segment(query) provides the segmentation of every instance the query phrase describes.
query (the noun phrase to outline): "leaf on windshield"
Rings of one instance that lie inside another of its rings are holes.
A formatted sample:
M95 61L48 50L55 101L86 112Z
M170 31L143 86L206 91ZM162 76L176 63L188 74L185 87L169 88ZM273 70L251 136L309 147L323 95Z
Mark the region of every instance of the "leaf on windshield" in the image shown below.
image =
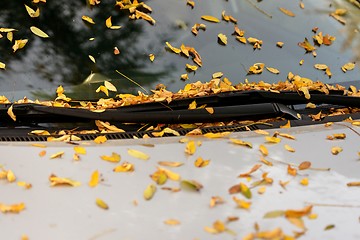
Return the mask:
M337 155L344 150L340 147L336 146L335 146L331 148L331 152L333 155Z
M49 177L50 184L52 187L55 186L67 186L76 187L81 185L81 183L70 179L68 178L62 178L55 176L57 175L51 174Z
M100 144L105 143L107 140L106 136L99 136L95 138L94 141L95 143Z
M118 154L114 152L113 151L111 156L107 155L103 155L99 157L102 159L102 160L111 162L116 163L120 161L121 160L121 156Z
M143 160L147 160L151 157L150 156L138 150L132 149L128 149L127 151L130 156Z
M209 15L204 15L200 17L202 18L200 19L204 19L203 20L215 23L219 23L220 21L219 19L213 16Z
M100 174L98 170L95 170L91 175L90 181L89 181L88 185L91 187L96 187L98 185L100 178Z
M90 17L88 16L83 15L82 18L82 20L86 22L91 24L95 24L94 20Z
M112 23L112 18L110 15L110 17L106 19L105 23L107 27L107 28L111 29L116 30L121 28L121 26L114 26Z
M255 64L251 66L248 70L248 74L260 74L262 73L265 66L265 64L263 63L255 63Z
M35 18L39 17L40 13L40 9L38 7L35 12L32 8L28 7L30 6L25 5L26 10L30 17Z
M96 198L96 202L95 200L97 206L105 210L109 209L109 207L107 203L105 203L102 199L98 198Z
M0 211L3 213L18 213L24 210L25 208L25 204L23 203L7 205L7 204L0 203Z
M245 178L250 177L252 173L253 173L259 169L262 165L263 164L257 164L253 166L248 172L240 174L238 177Z
M291 17L295 17L295 14L291 11L287 9L279 7L279 10L285 14Z
M353 70L355 67L355 62L351 62L344 64L341 68L344 73L348 71Z
M270 67L266 67L266 69L270 72L274 74L279 74L280 72L278 69Z
M234 197L232 198L235 203L236 203L238 208L249 209L251 206L251 202L240 199L239 200L236 196L232 196Z
M180 183L181 188L182 190L191 191L199 192L203 187L203 185L198 182L194 180L182 180Z
M207 166L210 162L210 160L204 160L202 157L198 157L195 161L194 163L195 167L202 168Z
M148 185L144 191L143 195L145 200L151 200L153 197L157 189L155 185L153 184L149 184L151 185Z
M219 34L218 35L218 40L219 44L223 45L227 45L227 36L221 33Z
M115 172L133 172L135 169L133 164L126 162L125 162L120 165L116 166L113 170Z
M16 121L16 116L13 112L13 105L12 105L8 108L7 112L8 116L14 121Z
M200 29L204 31L206 30L206 26L207 25L203 24L196 23L196 25L195 23L191 29L191 31L195 36L199 33L198 32Z
M312 45L310 44L307 38L305 38L304 42L299 42L298 45L299 46L305 49L307 53L308 52L311 52L317 49Z
M196 146L194 141L190 140L192 141L190 141L186 144L185 151L186 154L192 155L194 154L196 150Z
M29 28L31 29L29 30L33 31L31 32L38 36L44 38L49 38L48 34L47 34L40 29L34 26L33 26Z
M28 41L28 39L21 39L19 40L15 40L15 42L13 46L12 45L13 52L15 52L20 49L24 48Z

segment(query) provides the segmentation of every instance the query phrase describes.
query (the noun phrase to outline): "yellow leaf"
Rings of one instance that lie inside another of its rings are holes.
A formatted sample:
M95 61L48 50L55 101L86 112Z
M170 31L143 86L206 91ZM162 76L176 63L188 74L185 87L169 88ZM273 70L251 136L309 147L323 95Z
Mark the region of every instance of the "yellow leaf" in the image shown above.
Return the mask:
M263 63L256 63L250 67L248 71L248 74L258 74L262 73L265 66L265 64Z
M274 143L275 144L280 142L281 140L281 138L273 137L266 136L265 139L268 143Z
M195 65L186 64L186 70L190 72L193 71L195 71L199 68Z
M360 186L360 182L350 182L346 184L348 185L346 186L351 187L356 187Z
M48 34L47 34L40 29L34 26L33 26L29 28L31 29L29 30L33 31L31 32L38 36L44 38L49 38Z
M117 88L110 82L108 81L104 81L104 86L110 91L117 92Z
M336 155L343 151L344 150L340 147L336 146L331 148L331 153L334 155Z
M13 121L16 121L16 116L13 112L13 105L12 105L8 108L7 113L11 118Z
M250 177L252 173L258 170L262 165L261 164L257 164L255 165L247 172L239 175L239 177L243 177L242 178L246 177Z
M79 146L75 146L74 149L74 151L78 154L84 154L82 155L86 154L86 149L83 147Z
M183 74L180 76L181 80L185 81L189 79L188 74Z
M185 153L186 153L190 155L193 155L194 154L196 150L196 146L194 141L190 141L186 144Z
M182 180L180 184L180 185L183 190L190 191L194 191L199 192L203 187L203 185L198 182L194 180Z
M174 225L179 225L180 223L181 222L175 219L168 219L163 222L167 225L176 226Z
M291 17L295 17L295 14L291 11L287 9L283 8L280 7L279 10L285 14Z
M101 208L105 210L109 209L109 207L107 203L105 203L102 199L98 198L96 200L96 205Z
M40 9L38 7L35 12L32 8L28 7L30 6L25 5L26 10L30 17L34 18L39 17L40 13Z
M178 167L183 165L185 163L179 162L173 162L163 161L159 161L158 164L162 166L173 167Z
M59 151L61 152L58 152L54 154L53 153L50 157L50 159L61 158L65 152L63 151Z
M23 188L28 189L32 188L32 184L22 181L18 181L20 182L17 182L17 185L21 187L25 187Z
M283 133L277 133L279 136L293 140L297 139L293 136L289 134Z
M88 56L90 60L94 63L96 63L96 62L95 58L91 55Z
M8 33L9 32L18 31L16 29L10 28L0 28L0 32Z
M112 27L112 23L111 18L112 18L110 15L110 17L106 19L105 24L107 28L111 28Z
M286 144L285 143L284 147L287 151L291 152L295 152L295 149L290 146Z
M355 64L354 62L350 62L348 63L347 63L341 67L342 71L344 72L352 70L355 68Z
M96 187L98 184L100 179L100 175L98 170L95 170L92 174L88 185L91 187Z
M269 132L266 131L261 129L256 129L258 130L254 130L255 133L263 135L269 135Z
M234 196L233 199L233 200L237 205L238 208L249 209L251 205L251 202L246 201L241 199L239 199Z
M158 170L163 171L169 179L173 180L174 181L179 181L181 178L182 177L178 174L174 172L164 168L158 167Z
M315 64L314 67L319 70L325 70L329 67L327 65L323 64Z
M15 42L12 48L13 50L13 52L15 52L20 49L21 49L27 44L28 40L26 39L23 39L19 40L15 40Z
M1 203L0 204L0 211L3 213L18 213L25 209L25 204L23 203L8 205Z
M290 218L298 218L309 215L310 214L311 214L312 209L312 205L309 205L304 208L299 210L286 210L285 213L285 217Z
M267 156L268 154L268 149L265 147L267 146L261 145L260 144L259 149L263 156Z
M213 196L212 198L211 196L210 204L210 208L212 208L219 204L221 204L225 203L224 199L219 196Z
M252 143L244 141L243 140L230 138L230 141L234 144L249 147L247 148L252 148Z
M7 173L7 181L11 183L12 181L13 183L16 179L16 177L14 173L10 170L8 170Z
M290 128L291 126L290 120L288 120L286 124L279 127L282 128Z
M209 132L211 133L207 133L203 135L204 137L211 138L222 138L227 136L232 133L230 132L225 132L213 133Z
M214 113L214 109L211 107L205 107L205 109L209 114L213 114Z
M181 53L181 50L172 46L169 42L166 42L167 47L175 53L177 54Z
M121 159L120 155L114 152L113 152L111 156L104 155L100 156L102 160L103 160L116 163L120 161Z
M143 195L145 200L148 200L152 199L157 189L155 185L151 184L149 185L148 185L146 189L144 191Z
M115 167L113 170L115 172L133 172L134 170L134 165L130 163L126 162L124 162L124 163L120 165Z
M86 15L82 16L82 21L83 19L86 23L87 22L91 24L95 24L94 20L88 16L84 16Z
M274 74L279 74L280 72L278 69L270 67L266 67L266 69L270 72Z
M100 144L105 143L107 140L106 136L99 136L95 138L94 141L95 143Z
M150 24L154 25L156 23L155 19L153 19L150 15L146 14L143 12L136 10L135 11L135 17L136 19L140 19L140 18L145 20L149 22Z
M266 188L267 187L263 186L259 188L258 189L258 193L260 194L264 194L266 190Z
M284 44L284 42L280 42L280 41L276 43L276 47L277 46L280 48L282 48Z
M308 52L311 52L317 49L312 45L310 44L307 38L305 38L304 42L298 43L298 47L299 46L305 49L307 53Z
M147 160L151 157L150 156L140 151L133 149L128 149L128 151L127 151L130 156L143 160Z
M195 160L194 164L196 167L201 168L207 166L210 162L210 160L205 160L200 157L199 157Z
M287 168L287 172L289 175L296 176L297 175L297 171L296 168L294 168L289 164Z
M159 185L162 185L166 183L168 178L165 172L159 169L151 175L150 176L154 182L155 182Z
M220 21L218 18L208 15L205 15L201 16L201 20L202 19L206 21L217 23L221 22Z
M61 185L76 187L81 185L81 183L70 179L68 178L62 178L55 176L57 175L51 174L49 178L50 184L52 186L63 186Z
M155 55L153 54L149 54L149 58L151 62L153 62L155 58Z
M221 33L219 34L218 35L218 42L223 45L227 45L227 36Z
M5 69L6 68L6 64L2 62L0 62L0 69Z
M308 178L304 177L306 178L301 179L300 184L301 184L305 186L306 186L310 183L309 182Z

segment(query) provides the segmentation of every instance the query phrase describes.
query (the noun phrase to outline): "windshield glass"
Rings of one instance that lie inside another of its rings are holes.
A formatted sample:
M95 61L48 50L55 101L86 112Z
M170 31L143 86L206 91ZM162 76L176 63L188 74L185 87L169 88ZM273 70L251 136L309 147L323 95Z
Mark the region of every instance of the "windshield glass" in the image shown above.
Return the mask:
M213 72L222 72L227 79L234 83L242 82L246 79L252 82L265 81L271 83L286 80L289 72L314 80L319 80L326 83L341 83L359 80L359 72L357 68L345 72L341 69L344 64L355 62L360 58L360 42L359 38L360 16L360 9L357 1L291 1L281 0L273 1L229 0L195 1L193 6L192 1L166 0L148 0L145 4L127 1L101 1L95 0L71 1L21 0L21 1L0 1L0 61L3 69L0 73L0 94L5 95L12 101L26 96L32 99L54 99L56 88L60 85L64 86L67 96L76 99L96 99L107 96L95 90L106 80L110 81L117 87L118 93L139 91L139 87L123 76L128 77L147 89L154 89L158 83L164 84L168 90L176 91L190 82L211 80ZM249 74L249 68L256 63L264 63L265 69L259 74ZM180 48L182 43L190 52L190 57L176 53L168 47ZM197 35L192 32L194 24L199 24ZM197 61L196 55L201 58L201 62Z

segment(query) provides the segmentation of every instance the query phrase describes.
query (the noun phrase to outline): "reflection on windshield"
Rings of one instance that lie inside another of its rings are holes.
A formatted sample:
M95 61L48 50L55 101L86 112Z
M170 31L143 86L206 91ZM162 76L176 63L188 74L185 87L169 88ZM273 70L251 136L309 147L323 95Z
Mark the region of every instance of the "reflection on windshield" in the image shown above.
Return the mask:
M23 0L24 1L0 1L0 27L15 28L12 41L7 40L7 34L2 32L3 37L0 41L0 62L6 63L6 70L0 72L0 88L2 93L15 100L25 95L31 98L53 98L54 91L58 85L64 85L68 95L73 98L88 99L105 97L94 90L105 80L112 80L120 92L135 91L139 90L135 85L114 71L118 70L147 88L154 88L156 84L162 83L174 92L189 82L210 80L213 73L221 71L233 83L242 82L246 77L250 81L260 81L275 82L286 79L289 71L311 79L330 83L359 80L357 69L346 73L341 72L341 66L348 62L360 60L358 33L360 9L343 1L335 1L329 6L330 1L304 1L304 10L296 2L284 1L263 1L259 2L228 0L198 1L193 9L185 1L169 0L150 0L145 2L153 9L151 16L157 21L154 26L143 20L129 21L129 14L115 6L115 1L103 1L97 6L89 7L86 1L50 1L38 4ZM200 19L206 14L221 19L222 11L236 18L238 28L244 31L246 38L252 37L264 41L260 49L253 49L253 45L240 43L233 34L234 24L223 20L217 24ZM165 42L169 42L173 46L179 48L182 44L194 48L202 57L203 65L194 72L186 72L185 64L194 64L191 60L165 50ZM314 34L312 28L318 28L318 32L337 37L331 46L316 46L317 57L307 53L297 45L306 37L312 41ZM248 75L248 68L256 63L261 63L279 70L279 75L264 70L261 74ZM343 16L347 22L344 26L328 15L337 8L345 8L350 10ZM12 47L15 39L28 39L27 45L13 54ZM36 26L48 34L51 38L44 39L34 35L30 30L30 26ZM325 64L331 68L332 78L328 77L325 73L314 68L314 64ZM25 8L24 4L34 9L40 7L40 17L31 19ZM199 30L197 37L191 31L191 27L198 22L206 25L206 31ZM105 22L111 15L113 25L121 25L120 29L111 30L106 27ZM219 44L217 40L220 33L227 36L227 45ZM291 17L279 11L279 7L290 10L294 13L295 17ZM96 24L89 24L81 19L85 15L91 17ZM184 74L188 74L188 80L183 81L179 78ZM114 55L114 47L119 48L120 54ZM153 62L149 60L149 54L154 54L155 58ZM275 44L283 41L282 49ZM93 56L96 64L90 59L89 55ZM303 59L303 65L298 63Z

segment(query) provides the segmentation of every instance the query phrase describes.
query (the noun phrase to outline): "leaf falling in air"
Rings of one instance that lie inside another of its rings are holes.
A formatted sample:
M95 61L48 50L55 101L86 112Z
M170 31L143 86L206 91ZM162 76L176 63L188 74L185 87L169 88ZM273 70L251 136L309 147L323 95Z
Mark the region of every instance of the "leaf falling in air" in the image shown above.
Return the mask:
M96 202L95 200L97 206L105 210L109 209L109 207L107 203L105 203L102 199L98 198L96 198Z
M45 33L45 32L38 28L34 26L33 26L31 27L30 28L31 32L36 35L42 38L49 38L49 35Z
M82 16L82 20L83 20L88 23L93 24L95 24L94 20L90 17L88 16L83 15L85 16Z
M89 181L88 185L91 187L96 187L98 185L100 178L100 174L98 170L95 170L91 175L90 181Z
M151 62L153 62L155 58L155 55L153 54L149 54L149 58Z
M295 17L295 14L291 11L287 9L283 8L280 7L279 10L285 14L291 17Z
M127 151L129 155L135 158L137 158L143 160L147 160L151 157L145 153L138 150L132 149L128 149Z
M35 18L39 17L40 13L40 9L38 8L37 7L36 11L29 7L30 6L25 5L26 10L30 17Z

